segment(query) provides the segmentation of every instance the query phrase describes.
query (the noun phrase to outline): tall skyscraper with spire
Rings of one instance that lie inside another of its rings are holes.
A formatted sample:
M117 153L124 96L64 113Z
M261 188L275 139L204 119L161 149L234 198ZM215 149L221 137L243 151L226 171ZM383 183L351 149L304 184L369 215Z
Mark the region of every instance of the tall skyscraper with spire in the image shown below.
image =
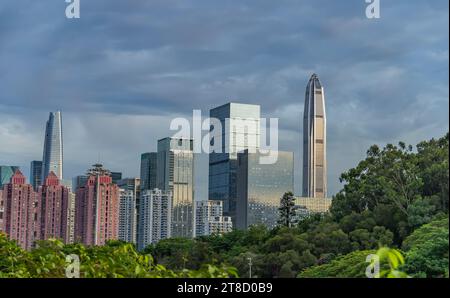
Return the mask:
M312 197L323 198L327 196L327 175L326 152L326 121L325 102L324 89L317 75L313 74L310 79L307 86L305 99L303 125L303 188L302 192L304 197Z
M46 124L45 138L44 145L42 164L42 176L41 181L44 181L52 170L56 176L61 180L63 179L63 145L62 126L61 111L55 112L50 112L49 118Z

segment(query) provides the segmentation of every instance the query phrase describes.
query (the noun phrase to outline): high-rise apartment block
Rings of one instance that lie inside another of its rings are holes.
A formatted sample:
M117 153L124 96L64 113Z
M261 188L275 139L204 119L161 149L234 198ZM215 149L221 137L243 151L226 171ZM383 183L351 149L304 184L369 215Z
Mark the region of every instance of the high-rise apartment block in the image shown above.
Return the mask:
M232 231L232 224L231 217L223 216L223 202L215 200L207 200L203 201L196 201L196 221L195 219L196 226L196 237L201 236L206 236L214 234L222 234L227 233Z
M140 230L138 234L138 249L142 250L147 246L163 239L169 238L171 237L172 207L172 195L170 191L163 191L159 189L152 190L146 190L141 193L141 198L139 212L139 222L138 229Z
M15 174L11 177L10 182L4 185L2 193L3 209L3 226L2 230L8 235L11 240L15 240L23 249L31 249L34 245L35 241L39 239L40 227L40 209L39 200L37 194L35 193L31 184L27 184L25 176L18 170L16 170Z
M177 138L165 138L158 141L157 172L157 184L159 189L172 194L172 205L171 228L171 233L172 237L181 237L192 238L194 234L194 164L193 139Z
M88 172L88 179L85 185L78 188L76 194L75 237L75 241L80 241L87 245L104 245L106 241L118 239L119 217L119 189L117 185L112 183L112 179L108 170L104 169L101 164L96 164Z
M70 201L69 194L70 192L68 188L60 184L60 181L56 175L51 171L45 180L42 186L38 186L37 197L38 203L40 206L40 230L39 239L45 239L54 238L61 239L67 243L71 236L67 234L68 232L69 207Z
M119 230L118 239L127 242L132 243L136 243L136 207L136 203L135 194L132 190L120 189L119 192L120 203L119 212Z

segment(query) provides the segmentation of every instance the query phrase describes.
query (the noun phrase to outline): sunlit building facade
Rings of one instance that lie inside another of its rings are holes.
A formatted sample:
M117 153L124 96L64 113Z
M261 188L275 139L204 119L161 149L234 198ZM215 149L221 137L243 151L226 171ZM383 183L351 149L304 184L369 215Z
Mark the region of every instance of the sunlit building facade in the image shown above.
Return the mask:
M192 238L194 234L194 165L193 140L185 138L165 138L158 141L157 182L158 188L172 194L172 204L171 231L172 237L179 237Z
M276 227L279 216L280 201L284 193L294 191L294 158L292 152L278 151L278 160L273 164L260 164L261 153L250 153L246 150L238 155L237 186L237 197L238 195L236 226L239 229L246 229L252 225L262 224L270 228Z

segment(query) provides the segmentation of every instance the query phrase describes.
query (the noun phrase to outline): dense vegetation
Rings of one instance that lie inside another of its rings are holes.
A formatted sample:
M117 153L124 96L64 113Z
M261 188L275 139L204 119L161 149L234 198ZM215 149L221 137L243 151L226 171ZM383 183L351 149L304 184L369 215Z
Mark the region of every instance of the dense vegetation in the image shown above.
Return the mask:
M418 143L416 150L402 143L381 148L373 146L367 151L367 157L356 166L341 175L342 189L335 197L329 214L313 216L294 225L290 223L292 194L285 194L280 220L280 226L272 230L259 226L252 227L247 231L234 231L223 236L215 235L193 239L167 239L146 248L144 252L138 253L132 245L113 241L104 247L85 247L79 244L65 245L55 240L40 242L38 248L30 252L24 251L0 234L0 277L64 277L67 254L76 254L80 256L82 277L216 277L249 276L249 262L251 258L253 277L364 277L367 265L366 256L376 253L385 261L382 265L383 276L404 276L403 271L413 277L448 277L448 263L449 241L448 235L449 181L448 146L449 134L440 139Z

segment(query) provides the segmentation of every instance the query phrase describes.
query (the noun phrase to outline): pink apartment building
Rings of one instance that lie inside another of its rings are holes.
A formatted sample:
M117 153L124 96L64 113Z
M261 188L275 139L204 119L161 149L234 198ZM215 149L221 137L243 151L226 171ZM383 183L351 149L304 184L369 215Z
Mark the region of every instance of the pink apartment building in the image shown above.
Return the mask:
M60 181L54 172L51 171L45 180L42 186L38 187L37 195L41 213L40 216L41 221L40 224L40 233L39 238L44 239L55 238L60 239L67 243L69 235L67 235L68 227L67 229L69 217L68 215L69 203L69 189L66 187L60 184Z
M26 183L26 178L18 169L11 178L10 183L4 185L2 192L3 215L2 226L3 224L2 230L7 234L10 239L17 241L18 245L25 249L29 249L33 247L35 241L39 239L40 229L40 209L39 198L33 190L32 185Z
M113 183L110 172L102 167L100 164L96 164L88 172L88 179L85 185L80 187L76 190L75 209L75 241L84 243L86 245L104 245L107 240L113 240L118 239L119 217L119 187Z

